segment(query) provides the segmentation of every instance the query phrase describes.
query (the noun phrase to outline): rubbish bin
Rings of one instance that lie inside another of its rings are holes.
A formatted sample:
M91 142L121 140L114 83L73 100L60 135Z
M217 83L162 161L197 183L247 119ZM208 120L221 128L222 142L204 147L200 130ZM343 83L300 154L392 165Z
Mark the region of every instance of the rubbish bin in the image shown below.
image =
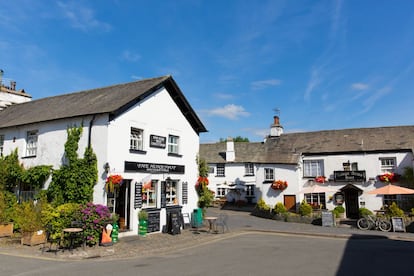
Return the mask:
M118 241L118 237L119 227L117 223L115 223L112 225L113 227L111 235L112 241L113 243L117 243Z
M200 227L202 224L202 209L200 208L198 208L193 210L192 222L192 226L195 227Z
M144 237L146 237L147 233L147 220L139 220L139 233L138 231L139 236Z

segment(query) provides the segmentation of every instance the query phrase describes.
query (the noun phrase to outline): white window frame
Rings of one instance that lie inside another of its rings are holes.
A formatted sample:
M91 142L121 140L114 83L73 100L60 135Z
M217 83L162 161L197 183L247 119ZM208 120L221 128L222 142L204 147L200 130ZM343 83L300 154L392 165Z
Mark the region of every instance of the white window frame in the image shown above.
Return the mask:
M395 157L383 157L385 158L380 158L380 160L381 172L384 173L390 172L391 173L395 171L397 162Z
M168 138L168 153L171 154L179 154L179 147L180 137L175 135L169 135Z
M217 164L216 167L217 170L215 171L217 172L216 176L223 177L225 176L225 164Z
M4 144L4 135L0 135L0 156L3 156Z
M304 160L303 163L303 169L304 177L311 177L324 176L324 160L322 159L316 159L314 160Z
M150 189L144 189L144 186L142 189L142 208L156 208L157 206L157 194L158 180L151 180L151 185Z
M274 168L264 168L264 180L267 181L274 181L275 179Z
M143 150L144 140L144 133L142 129L135 128L131 127L130 136L130 150L137 150L141 151Z
M178 180L168 180L170 181L166 181L166 204L167 206L171 206L178 205L179 203L179 184Z
M26 146L26 157L36 156L37 155L38 139L38 130L34 130L30 131L27 131Z
M252 163L245 163L245 175L248 176L254 176L254 164Z
M324 193L306 193L308 194L304 194L305 200L307 203L311 205L313 209L317 209L326 208L326 194Z

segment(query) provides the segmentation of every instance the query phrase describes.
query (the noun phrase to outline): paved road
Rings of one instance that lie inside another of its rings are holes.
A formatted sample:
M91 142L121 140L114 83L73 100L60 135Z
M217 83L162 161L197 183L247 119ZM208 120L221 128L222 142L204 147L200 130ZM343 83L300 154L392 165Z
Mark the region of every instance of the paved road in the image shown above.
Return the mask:
M142 257L136 256L125 259L90 259L79 261L61 261L5 256L0 257L0 275L93 275L144 275L148 276L155 275L339 275L413 275L410 263L414 254L414 242L398 241L387 239L350 239L302 236L260 232L244 232L236 234L226 239L213 241L202 245L160 255Z

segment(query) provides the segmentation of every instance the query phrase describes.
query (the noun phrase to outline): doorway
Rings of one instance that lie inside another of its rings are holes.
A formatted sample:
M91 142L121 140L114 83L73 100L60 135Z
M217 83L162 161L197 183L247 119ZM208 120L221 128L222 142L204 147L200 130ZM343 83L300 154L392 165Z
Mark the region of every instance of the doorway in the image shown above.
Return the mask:
M349 184L340 189L340 190L344 195L346 213L346 217L349 218L354 219L358 219L359 217L359 203L358 198L359 196L362 192L362 190L352 184Z
M289 211L296 212L296 196L294 195L284 195L284 204L287 210Z
M129 208L130 204L130 192L131 180L128 180L124 179L120 187L118 192L116 193L115 194L115 213L119 215L119 223L118 221L120 231L125 231L130 229L130 212Z

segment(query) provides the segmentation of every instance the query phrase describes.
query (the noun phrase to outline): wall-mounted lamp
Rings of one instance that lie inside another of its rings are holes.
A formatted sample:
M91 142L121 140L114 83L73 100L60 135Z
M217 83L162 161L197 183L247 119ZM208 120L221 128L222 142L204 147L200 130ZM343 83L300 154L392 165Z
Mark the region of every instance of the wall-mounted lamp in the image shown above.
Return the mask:
M373 185L374 183L375 185L375 178L371 177L369 179L369 183Z
M109 173L110 171L110 166L108 162L106 162L104 166L105 173Z

